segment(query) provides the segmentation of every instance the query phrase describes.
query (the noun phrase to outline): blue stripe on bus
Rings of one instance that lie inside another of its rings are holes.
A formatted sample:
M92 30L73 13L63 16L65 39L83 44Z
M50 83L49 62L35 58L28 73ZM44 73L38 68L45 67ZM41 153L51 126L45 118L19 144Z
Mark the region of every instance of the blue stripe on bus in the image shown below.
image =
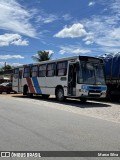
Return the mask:
M103 85L99 86L88 86L90 85L86 86L88 85L84 85L80 88L83 89L84 89L88 91L92 90L101 91L107 90L107 86Z
M38 82L37 77L32 77L32 80L37 94L41 94L42 93L40 87L40 86Z
M93 90L102 91L107 90L107 86L103 85L101 86L87 86L86 90Z

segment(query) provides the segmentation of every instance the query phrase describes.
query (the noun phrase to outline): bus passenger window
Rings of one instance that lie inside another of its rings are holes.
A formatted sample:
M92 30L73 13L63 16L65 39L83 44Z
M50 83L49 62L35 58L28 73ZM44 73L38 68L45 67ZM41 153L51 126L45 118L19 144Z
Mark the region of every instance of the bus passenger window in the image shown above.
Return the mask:
M48 64L47 67L47 72L46 76L51 77L51 76L55 76L55 70L56 64L54 63L50 63L52 64Z
M24 71L23 77L25 78L30 77L30 67L26 67L25 66Z
M15 68L17 69L14 69L14 77L16 80L19 76L19 68Z
M38 66L33 66L31 70L32 74L32 77L37 77L38 75Z
M42 64L44 65L40 65L39 68L39 77L45 77L46 75L46 64Z
M65 76L67 72L67 61L63 61L65 62L58 62L57 65L57 74L55 75L60 76Z

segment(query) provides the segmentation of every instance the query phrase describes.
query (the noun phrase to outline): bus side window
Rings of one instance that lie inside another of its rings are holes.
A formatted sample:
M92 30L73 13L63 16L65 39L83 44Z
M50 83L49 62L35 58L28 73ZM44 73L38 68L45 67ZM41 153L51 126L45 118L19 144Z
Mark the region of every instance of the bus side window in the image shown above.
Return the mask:
M19 68L15 68L17 69L14 69L14 77L16 80L19 76Z
M30 77L30 67L26 67L25 66L24 71L23 77L25 78Z
M56 75L59 76L65 76L67 73L67 61L63 61L65 62L58 62L57 65L57 70Z
M31 73L32 77L37 77L38 75L38 66L33 66L31 69Z
M22 70L20 70L19 73L19 79L22 79Z
M48 64L47 67L47 71L46 76L49 77L55 76L56 64L54 63L50 63L52 64Z
M42 64L44 65L40 65L39 68L39 72L38 76L41 77L45 77L46 75L46 64Z

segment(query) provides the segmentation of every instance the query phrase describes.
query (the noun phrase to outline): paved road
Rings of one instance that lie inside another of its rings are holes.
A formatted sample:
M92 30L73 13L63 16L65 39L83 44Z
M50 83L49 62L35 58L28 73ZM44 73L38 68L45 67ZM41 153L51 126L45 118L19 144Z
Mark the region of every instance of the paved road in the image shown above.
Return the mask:
M45 101L41 99L37 98L33 99L24 98L15 96L13 97L6 95L1 95L0 98L0 151L6 150L17 151L77 151L111 151L120 151L120 123L116 123L109 121L99 119L88 116L78 114L74 112L70 112L63 108L61 109L57 108L61 106L63 107L64 103L62 104L57 103L54 99L52 100ZM88 106L93 105L90 101ZM69 104L69 101L65 103ZM61 157L56 159L62 159ZM73 159L78 159L76 158L70 158ZM69 108L69 105L66 106Z

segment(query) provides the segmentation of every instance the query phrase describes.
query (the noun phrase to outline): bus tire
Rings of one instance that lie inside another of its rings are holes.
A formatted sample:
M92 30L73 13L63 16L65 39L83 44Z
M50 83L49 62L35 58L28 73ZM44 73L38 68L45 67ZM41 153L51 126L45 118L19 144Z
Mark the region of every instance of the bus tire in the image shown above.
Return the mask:
M85 103L87 100L87 98L81 97L80 100L81 102Z
M23 88L23 95L27 95L28 91L28 86L26 84Z
M65 100L64 93L64 91L62 87L58 88L57 87L56 94L56 99L61 102Z

